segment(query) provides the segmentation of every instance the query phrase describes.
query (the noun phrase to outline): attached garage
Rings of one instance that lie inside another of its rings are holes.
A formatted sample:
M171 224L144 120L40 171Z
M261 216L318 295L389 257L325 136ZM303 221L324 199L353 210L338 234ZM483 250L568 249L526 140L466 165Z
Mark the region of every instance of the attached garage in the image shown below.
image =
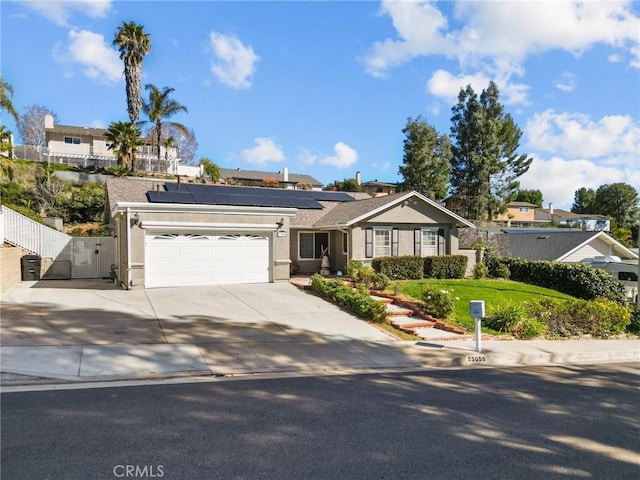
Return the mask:
M145 288L241 283L264 283L272 281L271 267L272 263L272 232L233 233L217 232L211 234L159 232L147 231L145 238Z

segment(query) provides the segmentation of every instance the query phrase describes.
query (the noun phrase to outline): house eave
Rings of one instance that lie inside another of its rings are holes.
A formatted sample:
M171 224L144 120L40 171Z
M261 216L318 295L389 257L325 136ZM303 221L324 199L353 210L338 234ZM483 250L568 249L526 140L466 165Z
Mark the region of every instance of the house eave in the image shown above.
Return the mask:
M192 213L213 214L246 215L266 215L294 217L296 213L297 209L293 208L245 206L221 205L189 204L170 204L158 203L136 202L116 202L111 211L111 215L114 216L128 210L140 212L155 213L181 213L188 212Z

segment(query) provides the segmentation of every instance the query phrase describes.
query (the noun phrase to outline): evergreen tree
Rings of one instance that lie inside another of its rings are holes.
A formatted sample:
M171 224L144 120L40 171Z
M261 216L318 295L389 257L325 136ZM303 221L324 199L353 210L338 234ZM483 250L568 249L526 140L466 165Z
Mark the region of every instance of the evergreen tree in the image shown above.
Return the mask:
M444 199L447 193L449 180L449 166L452 156L451 143L448 137L444 135L439 135L436 129L427 123L423 117L420 116L414 119L409 118L405 127L402 131L405 135L403 165L399 167L399 173L404 177L403 186L404 190L415 190L432 199L438 201Z
M453 209L459 214L474 221L490 219L496 214L504 211L506 204L514 199L519 187L518 178L527 171L532 159L525 154L517 153L522 132L509 114L505 114L503 106L499 101L499 92L495 83L491 82L479 98L470 85L460 91L457 105L453 107L451 132L452 140L451 189L457 201Z
M537 189L532 190L520 190L516 195L514 201L523 202L527 202L535 205L538 207L542 207L543 203L543 195L541 191Z
M589 189L582 187L574 192L574 200L573 204L571 208L571 212L579 214L595 214L595 192L593 189Z

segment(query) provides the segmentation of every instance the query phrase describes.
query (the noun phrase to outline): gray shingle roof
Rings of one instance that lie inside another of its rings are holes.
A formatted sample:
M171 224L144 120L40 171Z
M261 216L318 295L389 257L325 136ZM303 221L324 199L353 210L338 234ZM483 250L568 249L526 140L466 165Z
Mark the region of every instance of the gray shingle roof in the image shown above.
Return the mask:
M551 230L547 232L519 233L505 233L503 247L506 251L500 252L503 256L527 259L528 260L556 260L575 248L587 241L600 232L578 231L570 231L560 232Z

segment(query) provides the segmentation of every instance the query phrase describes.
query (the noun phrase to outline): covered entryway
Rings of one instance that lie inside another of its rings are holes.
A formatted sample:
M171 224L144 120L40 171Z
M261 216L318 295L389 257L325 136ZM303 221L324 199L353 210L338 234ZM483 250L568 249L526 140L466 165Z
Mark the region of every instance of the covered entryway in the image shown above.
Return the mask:
M145 243L145 288L181 286L251 283L265 283L271 281L271 234L267 232L202 234L198 233L161 233L147 232Z

